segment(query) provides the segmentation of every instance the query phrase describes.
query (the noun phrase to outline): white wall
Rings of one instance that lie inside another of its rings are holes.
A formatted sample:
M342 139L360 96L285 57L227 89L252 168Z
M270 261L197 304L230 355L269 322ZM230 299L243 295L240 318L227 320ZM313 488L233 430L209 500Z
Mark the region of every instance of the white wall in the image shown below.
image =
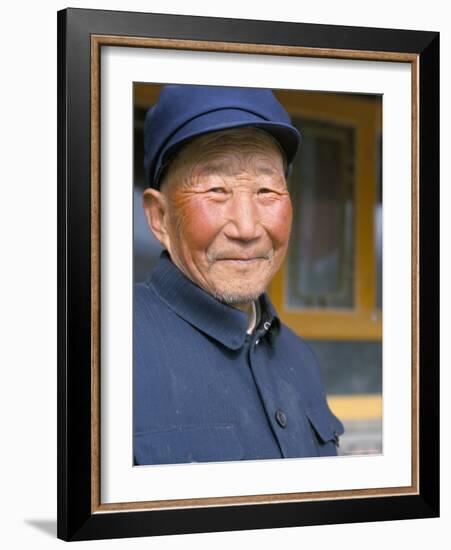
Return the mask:
M50 0L45 3L31 1L4 4L2 11L2 22L0 127L1 131L0 194L1 276L0 290L2 382L0 388L1 447L0 490L1 543L3 548L52 548L62 544L56 537L56 11L68 6L63 2ZM281 0L258 6L252 2L229 0L225 2L171 0L146 2L113 0L93 2L71 1L70 7L78 7L247 18L318 23L432 30L441 32L442 50L442 100L442 205L450 204L449 121L451 31L446 13L446 3L439 0L400 2L381 0L374 2L324 0L320 2ZM83 543L86 548L98 544L121 548L151 546L156 549L191 548L201 549L257 546L261 548L380 548L401 544L412 549L424 549L438 536L446 537L451 518L449 465L450 461L450 399L442 400L442 518L438 519L194 535ZM450 326L450 294L448 286L442 289L443 319L443 365L450 365L450 338L445 336ZM442 217L443 282L451 280L449 256L450 215ZM450 386L449 368L442 368L442 390Z

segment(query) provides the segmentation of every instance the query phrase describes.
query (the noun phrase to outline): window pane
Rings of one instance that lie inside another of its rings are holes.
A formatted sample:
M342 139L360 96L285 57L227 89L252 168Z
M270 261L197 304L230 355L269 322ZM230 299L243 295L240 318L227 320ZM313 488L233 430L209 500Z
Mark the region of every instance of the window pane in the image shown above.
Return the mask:
M300 130L303 138L299 153L290 178L290 191L293 199L294 213L293 227L288 257L288 307L339 308L352 308L354 304L354 231L355 206L354 201L354 132L352 128L331 123L305 120L301 121L294 119L294 123Z

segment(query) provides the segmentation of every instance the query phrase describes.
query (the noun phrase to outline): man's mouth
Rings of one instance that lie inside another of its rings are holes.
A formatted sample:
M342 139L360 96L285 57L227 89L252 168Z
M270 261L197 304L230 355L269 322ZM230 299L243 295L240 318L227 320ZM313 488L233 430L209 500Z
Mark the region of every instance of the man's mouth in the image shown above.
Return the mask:
M238 266L240 265L244 266L256 264L263 261L268 261L272 259L273 255L273 251L271 249L269 252L246 254L233 252L229 253L225 253L214 255L209 259L210 263L221 263L234 265Z
M263 256L255 256L253 257L231 257L221 258L216 261L225 262L227 262L245 265L255 263L264 260L269 259Z

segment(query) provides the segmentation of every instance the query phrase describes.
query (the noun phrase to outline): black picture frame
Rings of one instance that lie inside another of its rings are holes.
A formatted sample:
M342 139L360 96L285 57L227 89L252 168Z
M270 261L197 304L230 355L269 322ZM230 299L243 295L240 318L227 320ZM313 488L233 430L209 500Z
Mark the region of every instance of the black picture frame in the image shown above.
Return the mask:
M58 11L58 529L57 536L66 541L253 529L435 517L439 515L439 167L439 33L433 32L155 14L77 9ZM418 114L414 126L412 167L418 166L414 212L418 233L418 252L412 251L413 269L416 273L413 322L417 341L417 384L414 396L418 404L418 455L413 465L416 472L416 494L372 494L290 502L238 503L213 506L157 508L128 510L126 504L115 510L103 510L99 505L96 485L98 433L93 428L93 394L98 395L98 381L93 376L93 345L98 337L98 289L93 273L98 267L98 249L93 247L92 232L99 214L93 207L93 183L98 177L98 168L92 164L93 152L99 147L98 138L92 131L92 118L98 108L92 93L93 60L103 40L93 41L93 37L134 41L149 38L196 43L196 49L210 50L212 43L264 46L271 48L300 48L304 55L321 55L335 58L401 60L412 63L416 80L413 89Z

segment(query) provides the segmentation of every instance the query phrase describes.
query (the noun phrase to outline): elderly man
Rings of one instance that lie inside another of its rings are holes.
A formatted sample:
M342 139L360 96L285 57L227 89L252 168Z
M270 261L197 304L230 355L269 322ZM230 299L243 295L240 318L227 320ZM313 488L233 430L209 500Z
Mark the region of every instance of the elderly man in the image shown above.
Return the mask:
M149 227L164 249L154 271L145 282L136 285L134 292L134 461L136 465L151 464L325 456L336 455L339 436L344 428L328 407L316 359L306 343L280 322L265 291L280 266L287 250L292 220L292 209L286 180L300 140L299 132L291 124L289 116L269 90L199 86L165 86L156 105L148 111L145 123L145 168L149 186L142 198Z

